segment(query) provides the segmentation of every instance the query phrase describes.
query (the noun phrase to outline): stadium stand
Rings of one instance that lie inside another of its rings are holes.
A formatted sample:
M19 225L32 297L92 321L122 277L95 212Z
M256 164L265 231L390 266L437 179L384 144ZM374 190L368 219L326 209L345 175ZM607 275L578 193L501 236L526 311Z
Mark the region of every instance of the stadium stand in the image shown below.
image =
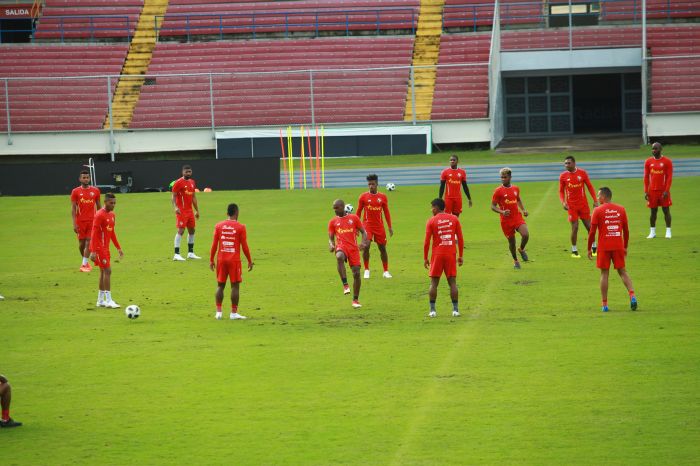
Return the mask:
M144 4L144 0L46 0L42 14L37 23L34 39L39 40L90 39L125 38L131 37L136 26L140 12Z
M494 2L490 0L445 0L443 27L447 29L454 28L461 30L470 30L475 31L479 28L491 28L494 12ZM501 25L505 28L518 25L530 25L534 26L541 25L543 21L543 3L530 0L526 1L518 0L501 0Z
M314 69L313 78L313 104L316 122L397 121L402 120L413 42L413 37L397 37L292 39L288 40L224 41L182 44L161 42L156 46L148 75L192 73L237 73L213 75L214 115L217 126L307 123L312 120L310 74L301 70ZM144 85L130 128L157 128L211 126L211 117L208 74L194 76L159 76ZM352 68L406 67L399 69L355 72Z

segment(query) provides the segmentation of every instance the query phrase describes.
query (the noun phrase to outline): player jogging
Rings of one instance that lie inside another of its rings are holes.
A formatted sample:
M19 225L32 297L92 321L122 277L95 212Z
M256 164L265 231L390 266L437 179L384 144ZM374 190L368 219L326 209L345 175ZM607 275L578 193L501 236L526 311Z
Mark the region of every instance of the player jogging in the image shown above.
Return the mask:
M590 231L591 220L590 210L586 196L586 188L594 201L593 208L597 207L598 204L593 186L586 171L576 167L576 162L574 156L567 156L564 161L564 165L566 169L559 177L559 196L563 209L568 212L568 219L571 225L571 258L581 259L577 247L578 228L580 219L587 231ZM596 244L594 243L592 247L592 252L595 257L596 254Z
M247 242L246 226L238 222L239 209L236 203L228 204L227 210L228 220L217 223L215 227L213 240L210 252L210 269L216 272L218 288L215 295L216 307L215 319L220 320L222 316L223 295L227 278L231 284L231 311L230 320L246 319L246 317L238 313L240 283L242 282L242 267L240 253L242 249L248 263L248 272L252 271L254 265Z
M389 232L389 236L393 236L393 232L388 205L388 200L386 195L378 192L378 176L375 174L369 174L366 178L368 183L369 191L359 196L357 216L361 218L367 234L367 239L376 243L379 250L384 272L383 273L383 278L393 278L388 269L388 257L386 249L387 238L384 226L383 216L385 218ZM369 264L370 254L369 246L363 250L364 278L369 280L370 276Z
M452 314L455 318L460 316L458 305L458 288L456 282L457 264L462 267L464 243L461 225L458 218L454 215L445 213L445 201L438 198L431 202L432 217L427 221L424 243L424 267L429 270L430 281L429 296L430 311L429 317L437 317L436 307L437 289L443 272L449 284L453 309ZM432 243L432 254L429 262L428 257L431 241ZM459 257L455 258L457 251Z
M647 206L651 209L650 214L650 232L647 238L651 239L656 237L656 223L658 208L660 206L664 214L666 229L665 238L669 239L672 237L671 232L671 218L670 207L672 203L670 190L672 182L673 172L673 165L670 159L662 155L662 145L657 142L652 145L652 156L646 160L644 168L644 189Z
M113 299L111 295L111 275L110 252L110 241L113 242L118 251L120 258L123 257L123 252L116 236L115 227L115 217L114 210L116 203L116 199L115 195L111 193L106 193L104 199L104 207L97 212L94 219L90 244L90 258L100 269L99 288L98 299L96 305L98 307L117 308L121 307Z
M343 285L343 294L350 294L350 288L347 280L345 262L348 262L353 274L353 295L352 308L360 308L359 297L361 285L360 274L360 258L359 249L364 249L368 247L369 243L366 232L359 217L345 212L345 204L343 200L338 199L333 202L333 206L336 216L331 219L328 224L329 246L330 252L334 254L337 260L337 269ZM358 249L356 237L358 233L362 235L362 239Z
M182 168L182 177L175 181L172 187L172 203L176 216L176 226L177 230L174 241L174 261L185 261L186 259L180 255L180 244L186 227L188 231L188 259L200 259L200 257L194 254L195 219L199 219L199 210L195 192L196 184L192 177L192 167L186 164Z
M596 231L598 231L598 247L597 266L601 271L600 285L602 298L602 312L608 312L608 284L610 263L612 262L628 291L630 299L630 307L633 311L637 309L638 303L633 288L633 284L625 268L625 257L627 253L629 238L628 220L625 209L620 205L611 202L612 196L611 190L605 186L598 190L598 199L600 206L594 209L588 240L588 258L592 260L592 245L595 240Z
M441 180L438 198L443 198L443 193L445 202L445 212L454 215L459 216L462 211L462 203L461 190L463 189L468 199L469 208L473 207L469 189L466 181L467 177L465 170L457 168L458 160L457 154L450 157L450 167L442 171L441 176Z
M500 215L501 226L503 233L508 240L510 252L514 261L514 269L520 269L521 267L516 254L516 246L515 233L518 232L521 236L521 242L518 250L524 262L528 261L529 259L525 249L529 239L529 234L527 226L523 218L528 216L528 212L523 206L520 195L520 189L516 186L511 184L512 170L508 167L500 169L500 176L502 183L493 193L491 209Z
M90 253L89 244L95 212L101 208L100 199L100 190L96 187L90 185L91 179L89 171L84 170L80 172L79 178L80 186L72 190L71 195L71 214L73 222L73 230L77 235L82 263L79 269L82 272L90 272L92 269L88 261Z

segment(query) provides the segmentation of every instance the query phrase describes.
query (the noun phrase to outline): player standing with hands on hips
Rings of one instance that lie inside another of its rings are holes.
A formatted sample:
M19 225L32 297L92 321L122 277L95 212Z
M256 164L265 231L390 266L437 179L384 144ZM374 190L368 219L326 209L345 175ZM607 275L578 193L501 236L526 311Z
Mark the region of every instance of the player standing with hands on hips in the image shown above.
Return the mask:
M96 305L98 307L117 308L121 307L113 299L111 295L111 282L110 241L113 242L118 251L120 258L124 255L116 236L115 227L115 217L114 210L116 203L116 199L115 195L111 193L106 193L104 199L104 207L98 211L93 222L92 233L90 244L90 258L100 269L99 288L98 299Z
M652 145L652 156L646 160L644 168L644 189L647 206L651 209L650 218L650 232L646 239L651 239L656 237L656 222L659 205L662 209L666 225L666 229L665 238L669 239L672 237L671 230L671 218L670 207L672 203L670 190L672 182L673 172L673 165L671 160L662 155L662 145L657 142Z
M192 169L190 165L184 165L182 168L182 177L175 181L172 188L172 204L176 217L176 226L177 230L174 241L174 252L173 261L185 261L186 259L180 255L180 244L186 227L188 231L188 259L200 259L200 257L194 254L194 249L195 228L196 224L195 219L199 219L199 210L195 192L196 184L192 177Z
M369 246L366 232L358 216L345 212L345 204L343 200L338 199L333 202L333 209L336 215L328 223L329 246L330 252L335 255L337 262L337 269L343 285L343 293L347 295L351 292L347 280L345 262L348 262L353 274L353 295L352 308L360 308L359 296L361 287L360 270L360 256L359 249L363 250ZM363 237L358 249L357 238L358 232Z

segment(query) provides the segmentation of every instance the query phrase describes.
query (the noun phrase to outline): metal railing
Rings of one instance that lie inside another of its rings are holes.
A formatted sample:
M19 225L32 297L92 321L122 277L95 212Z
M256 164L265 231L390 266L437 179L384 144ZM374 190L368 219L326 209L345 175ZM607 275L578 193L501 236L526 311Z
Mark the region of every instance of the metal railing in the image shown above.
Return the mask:
M86 39L92 42L99 37L115 38L120 37L131 40L132 26L136 24L131 21L128 15L71 15L69 16L49 16L41 18L40 22L34 22L30 29L2 29L2 22L0 22L0 38L3 32L14 33L28 33L32 43L39 39L59 39L62 44L67 38Z

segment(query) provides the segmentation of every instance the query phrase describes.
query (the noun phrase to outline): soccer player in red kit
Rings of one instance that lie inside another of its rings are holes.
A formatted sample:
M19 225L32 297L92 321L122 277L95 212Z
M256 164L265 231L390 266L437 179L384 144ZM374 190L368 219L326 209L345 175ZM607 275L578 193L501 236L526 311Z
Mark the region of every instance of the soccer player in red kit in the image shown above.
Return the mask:
M345 212L345 204L343 200L338 199L333 202L333 209L337 215L330 220L328 225L329 245L330 252L334 254L337 260L337 269L343 285L343 294L350 294L350 288L347 280L345 262L348 262L353 274L353 295L352 308L360 308L359 297L361 285L360 272L360 257L359 250L367 248L369 244L366 232L358 216ZM363 237L358 249L357 238L358 232Z
M383 278L393 278L388 269L388 255L386 250L387 238L384 226L383 216L386 220L390 236L393 236L393 232L388 205L388 200L386 195L378 192L378 176L375 174L371 174L366 177L368 183L369 191L359 196L357 216L361 218L367 234L368 241L375 241L379 250L384 272L383 273ZM364 275L365 280L370 278L369 262L370 256L369 246L363 250Z
M186 227L188 231L188 251L187 258L192 259L200 259L200 257L194 254L195 223L195 219L199 219L199 210L195 192L196 184L192 177L192 167L186 164L182 168L182 177L175 181L172 188L172 203L176 216L176 226L177 230L174 241L174 252L173 261L185 261L186 259L180 255L180 244Z
M602 298L602 312L608 312L608 284L610 263L612 262L629 293L631 310L637 310L638 303L634 292L632 282L625 268L625 257L627 253L629 238L628 220L625 209L620 205L611 202L612 196L611 190L606 187L601 187L598 192L599 207L595 208L592 217L592 224L588 239L588 258L592 260L592 245L595 240L596 230L598 234L598 247L597 266L601 271L600 285Z
M436 308L437 289L443 272L448 280L453 308L452 314L455 318L460 316L458 305L458 290L456 282L457 264L462 267L464 243L461 226L458 218L454 215L445 213L445 201L438 198L431 202L432 217L427 221L424 243L424 267L429 270L430 279L429 298L430 308L429 317L437 317ZM432 243L432 254L429 262L428 257L431 241ZM459 258L455 258L458 251Z
M80 255L82 256L81 272L89 272L92 270L88 260L90 253L89 244L95 212L101 208L100 199L100 190L96 187L90 185L91 179L89 171L83 169L79 176L80 186L72 190L71 195L71 212L73 223L73 229L78 238Z
M510 251L514 261L514 269L520 269L521 267L516 254L516 246L515 233L518 232L521 236L521 242L518 250L524 262L529 260L525 248L529 238L529 232L523 216L528 217L528 212L524 207L520 195L520 189L516 186L511 184L512 173L511 169L506 167L500 170L500 177L503 184L495 190L492 199L491 209L500 215L501 227L504 234L508 240Z
M564 161L564 165L566 169L560 176L559 181L559 196L563 209L568 212L568 219L571 225L571 257L579 259L581 257L577 248L578 225L580 219L587 231L590 231L590 210L586 196L586 188L594 201L593 208L597 207L598 204L593 186L586 171L576 167L575 157L571 156L567 156ZM592 250L594 257L596 254L596 245L594 242Z
M247 233L245 225L238 222L239 209L236 203L228 204L227 210L228 220L217 223L215 227L213 240L210 252L210 267L212 271L216 271L218 287L215 295L216 305L216 311L215 318L219 321L222 317L222 311L223 295L227 278L231 284L231 311L230 320L246 319L246 317L238 313L240 283L242 282L242 267L240 253L242 249L248 263L248 272L252 271L254 264L251 258L249 247L247 243Z
M670 207L672 203L670 190L672 182L673 172L673 165L671 160L662 155L662 145L657 142L652 145L652 156L646 160L644 168L644 187L645 197L647 204L651 211L650 216L650 232L647 239L656 238L656 223L658 208L660 206L664 214L666 226L665 238L671 239L671 218Z
M461 190L463 189L468 199L469 207L473 207L469 189L466 182L467 176L465 170L457 168L458 158L455 154L450 157L450 167L444 170L441 174L441 180L438 198L443 198L444 193L445 207L445 212L454 215L459 216L462 211L462 203Z
M12 428L22 426L22 423L14 420L10 417L10 409L12 390L8 380L6 377L0 374L0 403L2 414L0 421L0 428Z
M104 207L97 212L94 219L90 244L90 258L100 269L99 289L98 298L96 305L98 307L119 308L120 306L113 299L111 295L111 274L110 251L110 241L113 242L118 251L120 258L123 257L123 252L117 238L115 230L115 217L114 210L116 203L116 198L114 194L106 193L104 200Z

